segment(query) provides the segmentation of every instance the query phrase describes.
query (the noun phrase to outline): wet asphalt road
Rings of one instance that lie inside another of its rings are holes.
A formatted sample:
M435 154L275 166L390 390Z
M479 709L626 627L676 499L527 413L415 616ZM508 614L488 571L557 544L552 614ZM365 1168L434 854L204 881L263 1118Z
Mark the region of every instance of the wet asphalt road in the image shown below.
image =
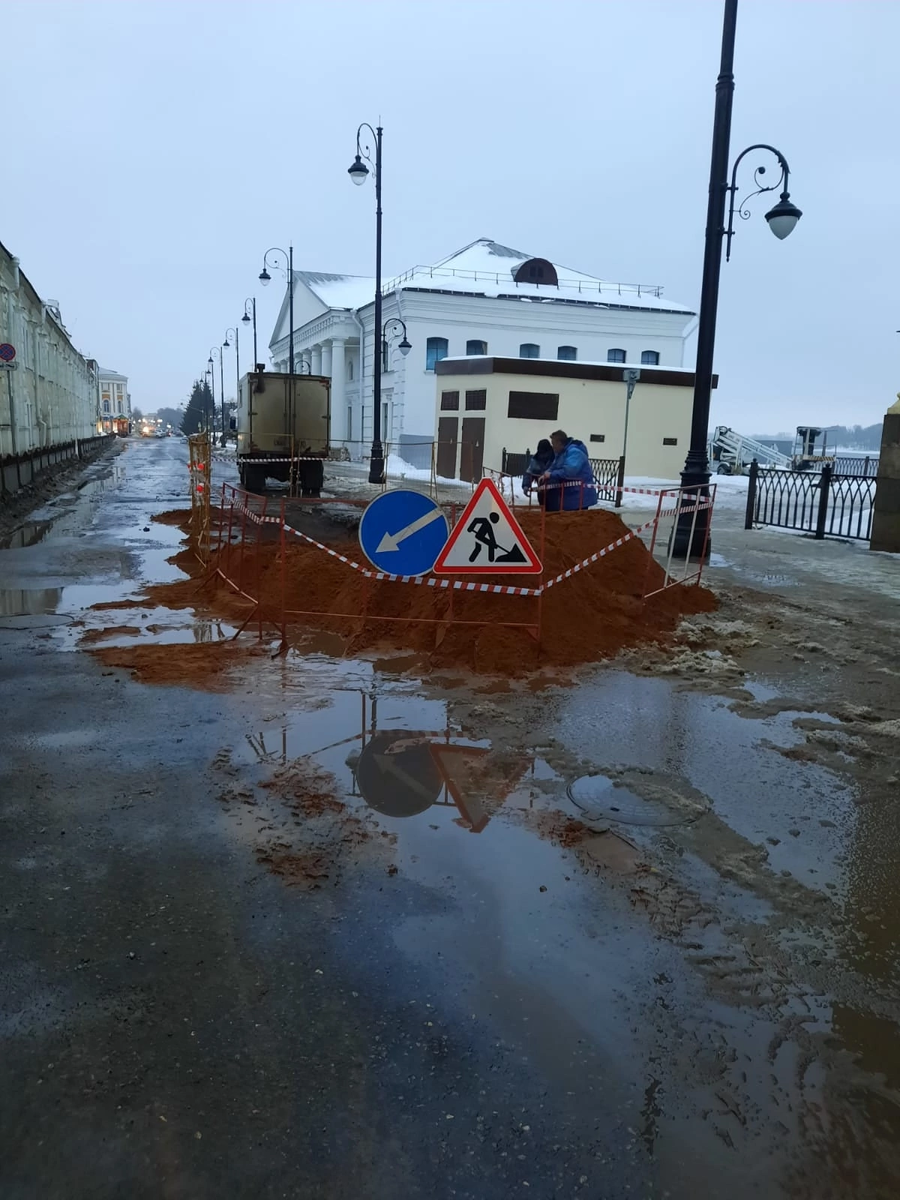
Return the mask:
M178 532L149 524L150 513L184 503L186 446L171 440L130 444L123 455L94 472L98 487L60 508L69 525L29 547L0 552L5 619L0 619L0 890L2 1072L0 1193L5 1200L73 1198L366 1197L552 1198L845 1196L852 1192L804 1189L803 1172L814 1165L816 1143L797 1136L797 1077L805 1047L785 1034L786 1058L771 1049L784 1014L734 1008L686 963L687 950L639 917L626 892L599 888L553 845L513 822L472 838L442 813L385 827L401 831L391 875L377 854L348 861L338 886L299 892L256 863L246 824L221 804L223 756L254 784L248 738L285 710L284 735L306 743L318 718L268 682L228 696L142 685L75 649L68 623L89 603L122 597L164 572ZM448 707L390 679L359 679L324 662L296 688L336 689L332 725L381 687L382 720L399 728L440 727ZM575 704L565 727L573 741L591 741L591 721ZM733 921L766 922L770 897L749 914L734 896ZM733 1099L739 1079L757 1107ZM814 1078L801 1083L820 1098L825 1084ZM699 832L687 855L704 857ZM644 691L621 703L646 705Z

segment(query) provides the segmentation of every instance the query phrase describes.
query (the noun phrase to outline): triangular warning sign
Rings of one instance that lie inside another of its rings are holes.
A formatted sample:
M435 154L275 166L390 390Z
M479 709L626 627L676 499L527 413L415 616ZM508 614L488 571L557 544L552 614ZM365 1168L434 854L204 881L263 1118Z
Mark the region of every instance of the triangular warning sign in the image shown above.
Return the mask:
M479 484L439 555L432 571L436 575L483 574L490 575L509 574L539 574L542 566L534 550L493 481L486 477Z

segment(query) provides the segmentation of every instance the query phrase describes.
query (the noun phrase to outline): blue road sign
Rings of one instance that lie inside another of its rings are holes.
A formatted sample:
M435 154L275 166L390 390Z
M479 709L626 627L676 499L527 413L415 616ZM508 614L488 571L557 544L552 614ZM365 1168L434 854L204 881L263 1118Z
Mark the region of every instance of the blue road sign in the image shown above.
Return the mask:
M386 573L405 576L417 576L430 572L449 535L449 522L437 503L424 494L408 490L392 490L384 493L372 501L364 511L359 527L359 541L363 554L376 569Z

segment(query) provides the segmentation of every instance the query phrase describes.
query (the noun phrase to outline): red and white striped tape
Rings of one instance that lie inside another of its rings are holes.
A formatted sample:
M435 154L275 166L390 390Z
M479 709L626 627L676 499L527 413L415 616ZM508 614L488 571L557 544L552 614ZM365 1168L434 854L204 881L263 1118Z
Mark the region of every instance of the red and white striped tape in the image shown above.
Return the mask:
M328 554L375 581L407 583L472 592L523 596L537 598L560 582L572 576L653 527L660 519L678 514L689 513L714 507L711 499L703 498L700 504L682 508L678 506L661 512L648 521L536 588L480 583L462 580L439 579L433 576L400 576L369 569L289 525L284 525L285 531ZM263 516L240 504L234 504L234 511L246 516L255 523L281 525L281 518L277 516Z
M320 456L313 456L278 457L253 458L214 454L210 456L213 461L235 464L262 465L309 461L314 462L322 462L329 461Z

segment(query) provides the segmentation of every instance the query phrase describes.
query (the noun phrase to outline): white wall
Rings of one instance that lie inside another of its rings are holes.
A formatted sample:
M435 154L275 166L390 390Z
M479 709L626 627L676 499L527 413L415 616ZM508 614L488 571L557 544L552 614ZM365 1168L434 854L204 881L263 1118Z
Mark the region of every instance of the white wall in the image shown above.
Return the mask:
M96 379L85 358L75 349L62 326L48 310L9 254L0 247L0 341L11 342L17 349L16 371L0 373L0 454L22 453L35 448L95 436L97 431L97 392ZM12 394L12 414L10 410L10 390Z
M683 385L653 383L645 378L650 372L647 367L637 384L630 404L627 451L624 445L626 390L625 383L602 380L573 379L549 375L481 374L435 376L435 416L458 417L461 421L466 415L485 418L483 465L487 468L501 469L503 448L518 453L535 449L538 441L559 428L584 442L591 458L614 459L626 452L626 474L661 479L675 479L681 472L689 444L693 395L693 374L685 372ZM543 421L508 417L509 391L553 393L560 396L556 418ZM483 412L465 412L465 391L487 390L486 408ZM459 412L440 412L441 392L459 391ZM604 436L604 441L591 442L591 434ZM674 439L675 445L666 445L664 441Z
M426 370L427 340L431 337L446 337L449 357L465 355L468 340L485 340L490 356L518 357L521 343L539 344L542 358L556 358L559 345L575 345L579 361L607 362L607 351L617 347L626 351L626 365L639 365L643 350L658 351L661 366L683 366L685 332L693 322L691 314L654 312L520 299L514 301L431 292L398 291L384 297L382 320L398 317L405 321L412 348L406 360L395 350L400 335L392 338L390 369L382 375L383 397L389 405L389 422L381 437L398 447L400 440L429 440L435 438L435 373ZM353 362L353 379L345 372L345 401L333 404L333 441L348 438L347 409L352 408L352 453L365 453L373 438L373 356L382 339L374 326L374 303L355 314L364 326L363 385L360 389L359 329L348 310L328 310L318 313L308 294L299 304L299 287L295 293L295 359L337 335L345 339L345 363ZM275 367L283 370L288 351L287 330L283 320L278 330L285 335L271 345Z
M401 293L401 309L413 348L406 360L403 403L403 433L434 436L434 373L426 370L427 338L444 336L448 341L448 357L465 355L468 340L486 340L489 356L518 357L521 343L538 343L542 358L556 358L559 345L575 345L579 361L606 363L608 349L619 348L626 350L626 364L639 365L642 351L653 350L660 354L660 366L683 366L684 332L693 319L686 315L590 308L571 305L507 301L423 293Z

